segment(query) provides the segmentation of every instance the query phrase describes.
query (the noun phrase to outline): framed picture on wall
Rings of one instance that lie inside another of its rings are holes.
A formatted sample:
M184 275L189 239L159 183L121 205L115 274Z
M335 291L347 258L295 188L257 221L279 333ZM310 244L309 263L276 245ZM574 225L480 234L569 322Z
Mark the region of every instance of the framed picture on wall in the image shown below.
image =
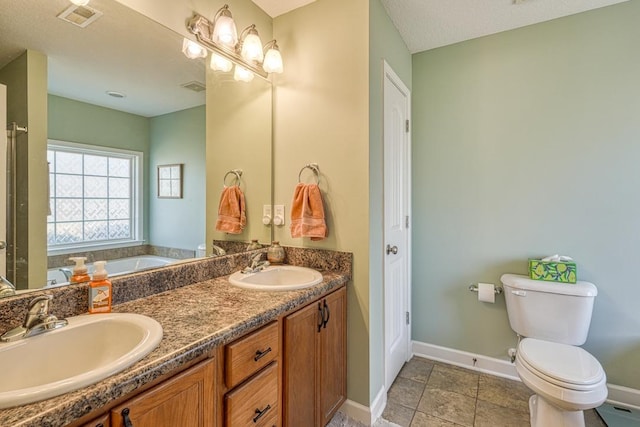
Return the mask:
M182 184L183 164L171 164L167 165L159 165L157 168L157 187L158 191L157 198L182 198Z

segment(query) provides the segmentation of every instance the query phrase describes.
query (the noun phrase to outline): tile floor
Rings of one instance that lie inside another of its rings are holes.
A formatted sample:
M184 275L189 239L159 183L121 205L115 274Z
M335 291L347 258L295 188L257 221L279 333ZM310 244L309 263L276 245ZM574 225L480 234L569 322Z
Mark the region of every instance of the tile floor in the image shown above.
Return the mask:
M528 400L531 393L521 382L492 376L414 356L404 367L388 392L387 405L382 417L389 422L405 427L449 427L453 426L488 427L530 427L529 419ZM585 412L586 427L607 427L593 410Z
M459 426L482 427L530 427L529 419L528 402L531 393L521 382L501 378L414 356L410 361L406 363L388 393L387 405L381 419L375 422L374 427L446 427ZM338 412L327 427L364 427L366 426ZM586 427L606 427L594 410L585 411Z

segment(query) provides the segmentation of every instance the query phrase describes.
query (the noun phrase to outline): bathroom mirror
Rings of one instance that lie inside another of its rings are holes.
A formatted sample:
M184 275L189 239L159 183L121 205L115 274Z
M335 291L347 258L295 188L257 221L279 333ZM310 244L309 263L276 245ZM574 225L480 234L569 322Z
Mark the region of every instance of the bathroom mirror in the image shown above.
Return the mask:
M227 87L244 84L206 70L205 60L189 60L181 52L183 37L114 0L92 0L88 6L102 15L83 28L55 17L73 5L66 0L22 0L19 5L13 0L0 0L0 83L6 83L11 100L11 78L7 84L7 69L26 56L29 66L45 64L45 77L19 77L45 91L38 101L45 106L34 110L32 102L24 112L10 102L7 106L8 121L29 127L28 133L16 133L16 146L25 151L17 155L15 196L18 200L14 228L14 258L7 256L17 289L38 289L47 284L47 268L67 265L69 245L47 255L47 238L51 244L52 217L57 214L55 200L47 200L47 178L53 178L51 185L63 186L46 169L55 167L55 158L47 157L47 141L81 144L142 152L143 163L139 188L131 187L131 192L139 192L140 221L134 223L140 232L138 242L122 245L116 242L108 249L90 247L73 253L89 255L90 260L121 258L151 253L166 258L187 258L195 256L199 245L208 242L207 254L211 253L209 234L217 211L207 210L217 202L226 168L243 168L246 181L242 183L248 202L255 203L248 210L248 224L261 224L262 204L271 202L271 84L261 79L254 84L262 86L260 110L251 102L251 114L256 120L252 140L242 141L242 135L235 135L231 140L211 131L209 107L204 104L230 105L236 101L225 99L233 90ZM157 198L157 165L183 163L183 197L178 199ZM264 227L229 238L248 242L252 238L270 241L270 227ZM239 152L218 154L218 147L242 146L241 152L257 156L261 161L238 164ZM227 123L226 114L236 114L245 107L237 102L235 111L217 110L215 122ZM68 20L83 21L88 14L82 11L69 14ZM216 84L205 90L208 72ZM71 213L59 222L76 221ZM28 175L20 176L21 170L29 170ZM218 239L225 240L229 236L217 235Z

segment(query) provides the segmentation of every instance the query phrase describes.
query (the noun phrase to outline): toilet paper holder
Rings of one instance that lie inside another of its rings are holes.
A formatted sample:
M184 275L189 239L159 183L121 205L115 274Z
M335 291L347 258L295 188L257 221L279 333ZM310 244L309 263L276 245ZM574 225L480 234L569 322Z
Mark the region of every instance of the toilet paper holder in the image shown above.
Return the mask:
M479 290L477 285L471 284L470 286L469 284L468 290L472 292L478 292ZM501 287L496 286L494 290L494 293L498 295L502 294L503 292L503 288Z

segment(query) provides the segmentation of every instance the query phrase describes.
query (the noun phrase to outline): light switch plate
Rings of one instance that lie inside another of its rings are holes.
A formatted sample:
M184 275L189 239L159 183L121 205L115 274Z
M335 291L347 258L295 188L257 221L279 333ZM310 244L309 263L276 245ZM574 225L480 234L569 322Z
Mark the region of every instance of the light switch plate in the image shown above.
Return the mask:
M274 220L277 218L281 219L281 223L276 223L276 225L280 226L284 226L286 222L285 219L285 206L283 205L275 205L274 208Z

